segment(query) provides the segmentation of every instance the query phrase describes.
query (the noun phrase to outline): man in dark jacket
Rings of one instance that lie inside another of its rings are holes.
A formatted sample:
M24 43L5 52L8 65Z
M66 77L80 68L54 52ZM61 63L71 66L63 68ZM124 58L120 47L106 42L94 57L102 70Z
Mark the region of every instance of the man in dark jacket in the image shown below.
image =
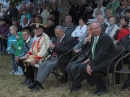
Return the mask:
M89 44L91 44L90 53L88 57L83 64L80 65L79 70L78 70L81 74L88 82L91 86L97 85L96 86L96 91L94 92L93 93L97 95L100 95L105 93L106 91L105 83L102 79L102 76L100 72L104 69L106 70L107 67L109 63L114 56L115 48L114 44L111 38L105 33L101 33L101 27L99 23L98 22L94 22L90 24L90 27L93 35L91 39L91 43Z
M52 55L50 59L40 64L39 67L36 80L34 83L35 84L29 85L30 90L31 89L35 89L33 90L40 88L38 87L42 88L42 84L45 80L48 75L50 74L51 70L55 68L57 65L57 60L59 57L61 55L68 52L70 49L71 51L73 40L71 37L67 37L64 33L64 28L61 26L57 26L55 29L55 33L56 37L57 38L53 39L52 43L50 43L50 46L48 50L49 53L52 53ZM69 56L67 58L67 56L61 61L67 61L67 60Z

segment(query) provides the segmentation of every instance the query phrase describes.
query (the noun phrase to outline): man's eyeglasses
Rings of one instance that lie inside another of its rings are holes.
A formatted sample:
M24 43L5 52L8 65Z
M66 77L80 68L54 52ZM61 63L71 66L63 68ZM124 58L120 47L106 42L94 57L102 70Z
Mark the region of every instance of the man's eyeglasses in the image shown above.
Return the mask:
M22 36L25 36L29 34L27 34L22 34Z

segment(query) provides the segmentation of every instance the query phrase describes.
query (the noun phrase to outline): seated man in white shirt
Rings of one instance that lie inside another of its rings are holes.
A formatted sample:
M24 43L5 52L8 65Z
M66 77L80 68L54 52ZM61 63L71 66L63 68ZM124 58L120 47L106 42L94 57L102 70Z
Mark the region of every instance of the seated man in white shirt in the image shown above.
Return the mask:
M87 34L86 33L87 29L87 25L85 23L85 18L81 17L79 19L79 26L77 26L75 30L72 32L71 36L75 38L76 40L80 41L85 38Z

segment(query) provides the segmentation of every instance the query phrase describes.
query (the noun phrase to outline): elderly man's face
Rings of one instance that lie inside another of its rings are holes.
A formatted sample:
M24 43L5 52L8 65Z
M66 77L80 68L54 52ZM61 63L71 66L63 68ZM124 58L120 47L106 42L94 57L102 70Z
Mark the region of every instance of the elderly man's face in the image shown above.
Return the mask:
M35 35L37 36L41 34L43 30L42 28L34 28L33 30Z
M96 36L100 35L101 31L101 28L99 24L95 22L96 23L92 23L90 26L91 30L93 35Z
M65 22L68 23L70 23L72 19L71 18L70 16L66 16L65 18Z
M107 19L108 18L112 16L112 13L109 11L107 11L105 15Z
M60 29L55 29L55 34L58 39L62 39L60 38L62 37L64 33L59 30Z

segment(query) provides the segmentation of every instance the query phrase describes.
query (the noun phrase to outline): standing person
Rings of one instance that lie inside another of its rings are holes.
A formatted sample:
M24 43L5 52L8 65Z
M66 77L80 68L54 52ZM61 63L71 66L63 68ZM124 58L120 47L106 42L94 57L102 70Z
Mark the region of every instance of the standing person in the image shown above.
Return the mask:
M6 52L7 44L7 38L9 30L9 26L10 27L8 23L6 18L4 17L0 20L2 21L2 25L0 25L0 47L1 45L0 50L0 54L2 54Z
M120 21L121 17L125 15L126 14L124 14L126 9L130 9L130 7L128 5L128 0L121 0L121 6L118 7L116 11L116 19L118 26L120 25Z
M102 78L102 76L100 72L103 70L106 70L109 63L114 56L115 48L114 44L111 38L110 37L110 36L103 32L102 34L101 29L101 27L99 23L97 22L92 22L90 25L90 26L92 33L93 36L91 38L91 44L90 42L91 46L90 51L88 58L87 58L84 63L80 64L79 69L78 67L78 72L82 73L81 74L87 81L90 85L91 86L95 86L96 84L96 91L93 92L93 94L98 95L104 94L106 92L106 88L105 83Z
M57 27L55 26L59 25L60 12L57 10L57 5L56 4L52 4L52 12L51 10L50 14L53 14L55 18L54 21L54 26Z
M15 57L19 56L22 52L23 51L23 47L24 43L22 37L22 33L21 32L17 32L16 37L16 41L17 39L15 46L15 52L14 50ZM21 67L19 66L18 65L18 70L17 75L23 75L23 72Z
M18 56L15 57L15 59L17 63L17 65L21 66L24 74L25 80L22 82L20 83L24 85L27 84L31 83L30 82L30 81L27 75L31 72L28 71L32 69L29 69L33 67L29 66L27 67L27 71L25 73L25 65L23 64L24 60L25 59L23 59L26 54L30 49L32 45L33 41L33 37L32 39L29 31L30 30L25 29L23 30L22 31L22 37L24 41L24 45L22 53ZM30 74L30 76L31 76L31 75Z
M15 53L14 55L15 51L15 45L17 41L16 38L17 30L18 30L16 26L12 26L8 29L10 29L10 34L12 35L8 37L7 48L7 50L5 50L9 53L7 54L10 54L10 58L12 66L12 72L11 70L10 74L16 74L18 71L18 67L15 60Z
M111 10L112 10L112 14L115 16L117 8L121 5L120 4L119 0L110 0L110 1L107 5L104 11L105 13L107 9L108 11L108 9Z

